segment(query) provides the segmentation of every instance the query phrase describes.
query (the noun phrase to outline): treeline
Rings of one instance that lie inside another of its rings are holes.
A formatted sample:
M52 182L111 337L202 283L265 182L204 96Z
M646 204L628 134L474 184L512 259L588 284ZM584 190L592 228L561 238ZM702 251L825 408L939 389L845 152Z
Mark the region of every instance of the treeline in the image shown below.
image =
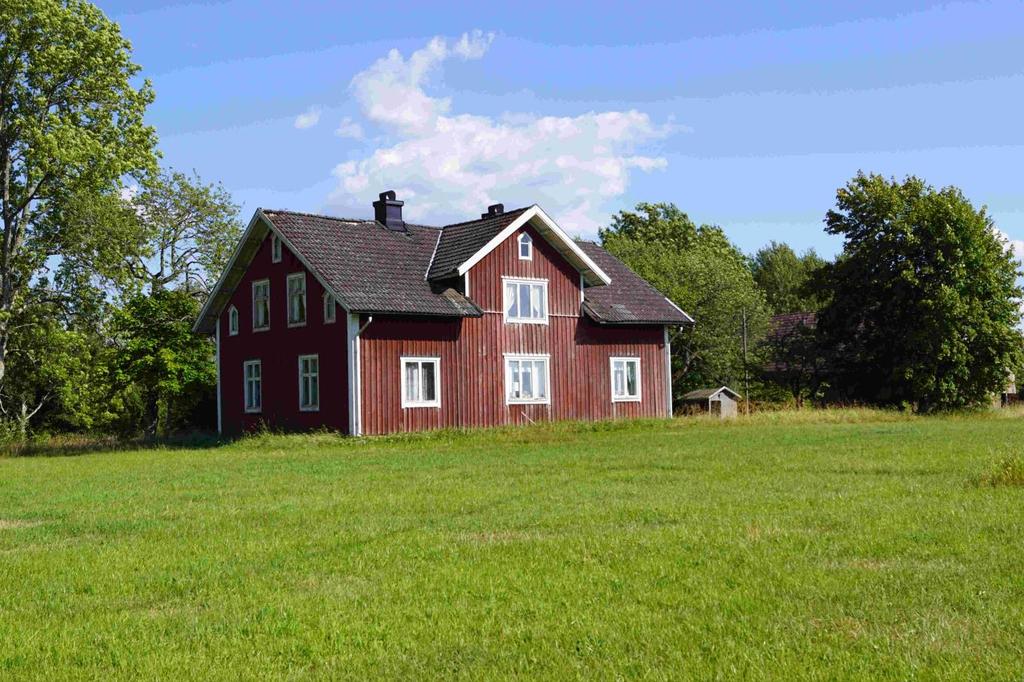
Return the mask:
M673 204L639 204L634 211L621 211L601 233L602 243L661 290L698 321L673 337L673 364L676 398L691 389L729 385L758 401L804 403L856 403L899 407L924 412L988 404L1022 370L1024 342L1020 331L1022 291L1018 285L1019 265L984 208L975 209L957 188L935 189L914 176L899 181L860 173L837 192L836 206L825 215L826 232L844 238L843 251L831 262L810 250L798 256L787 244L772 242L749 258L731 244L720 227L695 224Z

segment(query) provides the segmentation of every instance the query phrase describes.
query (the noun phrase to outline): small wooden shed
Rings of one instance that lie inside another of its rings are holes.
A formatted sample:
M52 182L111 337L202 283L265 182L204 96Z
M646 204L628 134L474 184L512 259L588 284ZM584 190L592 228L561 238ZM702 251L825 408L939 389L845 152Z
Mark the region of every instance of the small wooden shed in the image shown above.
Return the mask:
M721 418L731 418L736 416L738 412L737 403L741 396L726 385L716 389L698 389L685 394L682 399L687 411L694 414L708 414L717 415Z

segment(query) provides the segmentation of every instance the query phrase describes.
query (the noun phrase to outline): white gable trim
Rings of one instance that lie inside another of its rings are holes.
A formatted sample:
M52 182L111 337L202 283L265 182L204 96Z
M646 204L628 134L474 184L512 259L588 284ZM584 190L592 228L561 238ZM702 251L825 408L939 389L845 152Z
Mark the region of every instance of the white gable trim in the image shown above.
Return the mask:
M246 245L257 236L258 229L265 229L270 233L277 236L288 249L313 276L346 312L351 308L317 272L300 252L294 247L283 233L274 226L272 222L259 207L254 214L226 266L193 325L193 332L199 332L203 322L207 316L214 312L212 306L226 284L229 276L236 266L243 268L243 272L239 274L239 279L244 276L244 269L248 269L251 259L243 265L238 261ZM216 312L218 319L228 301L224 300ZM264 232L258 235L261 241L267 236Z
M567 251L571 263L574 258L578 261L575 265L592 285L608 285L611 281L610 277L579 248L574 241L535 203L472 256L458 267L458 274L463 275L481 260L523 226L536 219L540 224L540 230L545 237L554 242L554 246L563 252Z

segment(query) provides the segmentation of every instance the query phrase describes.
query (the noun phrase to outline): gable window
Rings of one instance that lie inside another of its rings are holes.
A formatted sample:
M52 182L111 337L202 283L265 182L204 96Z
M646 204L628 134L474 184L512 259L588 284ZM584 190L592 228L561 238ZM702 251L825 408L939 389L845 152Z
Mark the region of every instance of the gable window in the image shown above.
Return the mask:
M518 239L518 255L520 260L532 260L533 250L532 243L532 239L528 233L522 233Z
M504 279L504 310L506 322L519 323L548 324L548 307L547 280L540 280Z
M230 337L239 334L239 314L237 309L233 305L229 307L228 314L228 329Z
M505 355L505 374L506 404L522 404L533 403L550 404L549 385L549 355Z
M440 359L435 357L401 357L401 373L402 407L440 407L440 400L438 386Z
M280 238L276 233L272 237L272 263L280 263L282 259L282 243Z
M306 322L306 277L305 273L294 273L287 276L288 306L288 326L303 326Z
M641 397L640 390L640 359L633 357L612 357L610 361L611 365L611 376L612 402L640 401Z
M334 297L330 294L324 292L323 299L323 322L326 324L334 323L336 320L336 305Z
M260 280L253 283L253 330L257 331L269 329L270 325L270 307L269 303L270 295L270 284L269 280Z
M319 363L317 355L305 355L299 357L298 363L299 377L299 410L304 411L319 411Z
M261 411L262 403L262 372L260 360L250 360L243 363L244 377L244 408L246 413L257 413Z

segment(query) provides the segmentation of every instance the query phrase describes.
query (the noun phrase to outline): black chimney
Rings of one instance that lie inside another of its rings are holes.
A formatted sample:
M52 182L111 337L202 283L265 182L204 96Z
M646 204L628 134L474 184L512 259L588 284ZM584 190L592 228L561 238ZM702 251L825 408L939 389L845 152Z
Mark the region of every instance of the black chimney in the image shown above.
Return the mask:
M396 192L392 189L379 194L379 200L373 203L375 220L390 229L397 231L406 231L405 223L402 217L402 208L405 202L396 200Z
M481 214L481 218L487 218L502 214L504 212L504 208L503 204L499 203L488 206L487 213Z

